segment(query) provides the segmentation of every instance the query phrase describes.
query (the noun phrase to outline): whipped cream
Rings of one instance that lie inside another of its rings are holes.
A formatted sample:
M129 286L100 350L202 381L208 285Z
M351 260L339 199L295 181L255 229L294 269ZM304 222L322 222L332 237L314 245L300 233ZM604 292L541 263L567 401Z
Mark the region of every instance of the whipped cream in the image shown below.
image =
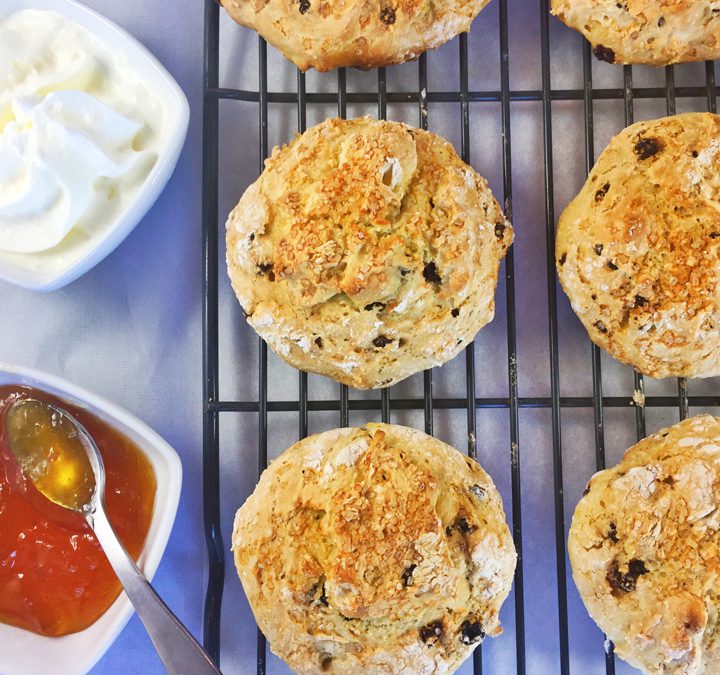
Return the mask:
M157 161L156 145L163 118L163 107L134 72L84 27L51 11L21 10L0 21L0 250L11 253L28 254L79 246L89 238L106 230L132 199ZM72 230L83 235L68 237Z
M44 98L32 97L17 98L13 103L14 121L7 125L0 139L0 247L4 250L23 253L43 251L57 246L73 227L93 216L102 217L101 207L113 198L114 192L141 182L149 172L155 158L151 152L133 150L132 144L142 129L140 125L116 112L91 95L80 91L53 92Z

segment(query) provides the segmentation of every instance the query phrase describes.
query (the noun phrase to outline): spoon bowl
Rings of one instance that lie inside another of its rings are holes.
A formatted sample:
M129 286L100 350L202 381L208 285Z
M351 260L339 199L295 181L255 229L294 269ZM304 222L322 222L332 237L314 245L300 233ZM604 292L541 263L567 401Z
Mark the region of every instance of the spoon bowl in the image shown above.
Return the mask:
M5 418L9 445L23 473L47 499L59 505L83 514L95 512L94 503L98 494L103 494L105 472L102 457L92 438L80 423L59 407L31 398L17 400L9 409Z

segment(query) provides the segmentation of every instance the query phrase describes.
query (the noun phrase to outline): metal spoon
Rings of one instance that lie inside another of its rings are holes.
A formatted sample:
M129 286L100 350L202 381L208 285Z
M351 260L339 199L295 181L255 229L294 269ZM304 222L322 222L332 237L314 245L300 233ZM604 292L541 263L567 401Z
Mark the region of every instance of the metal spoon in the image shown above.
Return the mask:
M94 532L127 595L144 625L167 671L172 675L203 675L220 673L208 655L156 593L115 534L105 511L105 468L97 446L88 432L71 414L59 407L34 399L20 399L7 410L6 423L9 444L25 476L29 478L38 490L54 503L82 514Z

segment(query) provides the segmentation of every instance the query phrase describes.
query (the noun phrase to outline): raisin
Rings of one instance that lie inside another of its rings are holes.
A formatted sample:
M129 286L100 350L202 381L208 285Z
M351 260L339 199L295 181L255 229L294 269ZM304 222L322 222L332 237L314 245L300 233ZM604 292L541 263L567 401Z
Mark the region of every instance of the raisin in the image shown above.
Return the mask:
M593 246L594 252L595 250L596 255L600 256L602 253L604 247L602 243L598 243Z
M693 150L692 153L691 152L693 158L697 158L698 156L698 152L695 150Z
M400 267L400 273L403 277L407 275L411 270L403 267Z
M456 524L462 533L468 534L474 532L477 528L477 527L469 523L465 517L461 517L457 519Z
M640 307L644 306L648 302L646 298L642 295L636 294L635 297L635 305Z
M661 16L658 20L657 22L657 26L660 27L662 27L665 23L665 18Z
M606 578L611 587L618 591L625 593L634 591L639 577L649 572L646 567L643 561L636 559L631 559L628 563L628 570L625 574L621 572L616 561L612 563L607 573Z
M386 303L380 302L372 302L365 306L363 310L370 311L376 308L377 308L381 311L383 311L386 307Z
M268 275L268 279L272 282L276 281L275 280L275 275L273 269L274 265L271 263L262 264L258 265L259 273Z
M460 627L461 634L460 635L460 641L466 645L470 645L480 641L485 637L485 632L482 624L478 621L464 620Z
M429 199L429 205L431 209L434 209L435 207L435 203L433 198L431 196Z
M709 238L715 239L719 237L720 237L720 233L716 232L711 232L709 236L711 237Z
M386 7L381 10L379 17L382 22L387 25L391 25L395 23L396 17L395 9L391 7Z
M253 242L255 238L255 234L253 233L251 233L249 237L249 241Z
M634 151L639 160L645 160L653 156L661 150L661 144L657 139L649 138L640 138L636 143L634 147Z
M412 564L403 571L402 576L403 582L406 587L413 585L413 573L417 566L416 564Z
M567 257L567 253L563 253L560 257L559 259L559 263L561 266L565 264Z
M326 594L325 585L323 582L321 594L319 598L319 602L326 607L330 606L329 605Z
M310 4L309 0L300 0L299 3L299 9L300 13L304 15L310 8Z
M445 529L445 532L446 536L450 537L452 534L452 528L451 526L447 526Z
M611 522L609 526L608 533L608 538L613 542L617 543L618 541L616 525L614 522Z
M423 277L428 283L432 283L437 284L441 283L441 278L438 272L437 266L434 262L430 262L425 265L423 271Z
M458 317L460 313L460 309L458 308L453 308L451 311L451 313L452 317L456 318Z
M583 497L588 495L590 492L591 488L590 483L588 483L585 488L582 494Z
M603 200L607 193L610 188L610 184L607 183L601 187L603 188L598 189L595 194L595 202L599 202Z
M608 268L614 271L618 270L618 266L612 261L609 261L607 264Z
M608 332L607 328L602 321L598 321L593 324L595 328L597 328L600 332L604 333Z
M629 574L633 575L636 578L645 574L649 572L646 567L643 561L638 559L631 559L628 565L629 569Z
M499 222L495 224L495 228L494 229L495 235L498 239L502 239L503 238L506 227L504 223L500 222Z
M307 601L311 604L317 601L327 607L328 603L325 592L325 581L323 577L314 584L309 591L307 595ZM316 598L318 591L320 591L320 595Z
M436 620L419 629L420 639L424 642L429 642L430 640L439 638L442 634L444 628L442 620Z
M316 345L319 349L323 349L323 341L321 337L317 337L314 341Z
M388 338L383 335L379 335L373 340L373 344L375 347L382 348L393 342L393 339Z
M593 54L600 60L611 64L615 62L615 54L613 50L609 48L602 45L597 45L593 47Z

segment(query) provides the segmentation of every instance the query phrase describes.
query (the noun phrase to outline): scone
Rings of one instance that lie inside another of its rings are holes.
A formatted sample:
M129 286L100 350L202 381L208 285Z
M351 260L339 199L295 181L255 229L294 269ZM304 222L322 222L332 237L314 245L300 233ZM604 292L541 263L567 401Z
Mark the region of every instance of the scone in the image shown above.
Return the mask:
M303 71L313 67L320 71L327 71L338 67L353 66L369 68L404 62L416 58L424 51L438 47L462 32L468 31L474 18L489 0L448 0L438 3L427 0L404 0L400 3L389 0L221 0L222 4L234 20L257 31Z
M673 0L669 2L660 2L653 0L552 0L552 13L570 27L580 32L593 46L593 51L599 59L611 63L665 65L689 61L712 60L720 58L720 5L710 0Z
M491 479L477 463L442 442L413 429L388 424L369 424L364 427L337 429L302 440L283 453L263 474L256 489L235 515L233 549L238 573L259 627L268 639L271 649L301 675L323 673L367 675L393 673L407 675L453 672L484 638L501 634L498 612L511 587L516 556L500 497Z
M562 286L593 341L615 357L651 377L683 376L702 377L720 375L720 313L719 309L720 253L720 117L705 113L692 113L634 124L613 138L594 166L582 190L560 216L556 248L557 268Z
M260 178L248 188L227 222L227 261L232 284L250 323L278 355L297 368L326 375L356 388L389 386L413 373L448 361L470 343L479 329L492 319L499 264L514 235L484 179L460 159L450 144L436 135L393 122L365 119L329 120L309 130L288 145L274 150Z
M647 438L631 448L617 466L594 475L573 515L568 544L574 580L590 615L615 644L615 653L647 673L709 675L720 672L719 612L720 608L720 420L705 415L688 419Z

